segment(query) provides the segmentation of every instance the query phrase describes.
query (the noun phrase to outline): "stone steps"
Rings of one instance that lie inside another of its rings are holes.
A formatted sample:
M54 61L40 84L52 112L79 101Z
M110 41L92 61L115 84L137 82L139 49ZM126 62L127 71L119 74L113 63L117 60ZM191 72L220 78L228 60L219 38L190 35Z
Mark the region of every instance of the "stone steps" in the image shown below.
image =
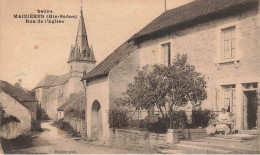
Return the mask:
M186 151L184 152L187 154L227 154L231 153L231 151L219 149L204 147L206 146L198 146L186 144L180 143L178 144L176 144L171 147L171 149L176 150Z
M254 129L252 130L239 130L239 132L237 133L244 134L257 135L259 135L259 133L258 129Z
M232 135L216 135L217 138L229 139L236 140L253 140L253 139L258 137L258 135L244 134L236 134Z
M203 141L205 142L199 142L187 141L183 141L179 144L183 144L187 145L200 147L214 149L227 151L231 151L228 153L234 153L251 154L259 154L260 152L260 151L252 149L239 147L230 145L226 144L228 143L222 144L224 143L220 144L216 144L212 143L208 144L210 143Z
M231 154L231 153L235 154L239 153L240 154L260 154L260 152L259 147L256 147L258 140L259 136L257 135L239 134L235 134L237 135L217 135L217 137L207 137L203 139L199 139L190 141L181 141L177 144L173 144L169 146L169 149L162 151L161 152L161 153L172 154L176 153L197 154L210 154L208 153L217 154Z

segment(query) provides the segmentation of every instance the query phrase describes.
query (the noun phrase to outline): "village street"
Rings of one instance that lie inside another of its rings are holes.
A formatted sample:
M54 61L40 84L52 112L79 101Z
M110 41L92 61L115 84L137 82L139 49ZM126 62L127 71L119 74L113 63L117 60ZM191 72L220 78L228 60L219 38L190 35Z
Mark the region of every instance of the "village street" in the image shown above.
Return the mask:
M138 151L126 149L116 148L107 146L103 146L90 144L92 142L85 142L70 136L63 131L51 125L52 122L43 122L42 125L43 132L35 133L33 141L33 145L29 148L18 150L13 150L12 153L34 154L42 153L44 154L49 153L47 154L52 154L56 153L61 154L85 154L89 153L94 154L127 154L133 154L150 153L146 151Z

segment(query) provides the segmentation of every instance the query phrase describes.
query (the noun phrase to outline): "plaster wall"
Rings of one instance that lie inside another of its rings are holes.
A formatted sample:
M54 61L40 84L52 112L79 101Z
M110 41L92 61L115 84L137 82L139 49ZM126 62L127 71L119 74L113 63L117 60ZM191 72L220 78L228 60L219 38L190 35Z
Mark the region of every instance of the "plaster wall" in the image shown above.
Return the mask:
M92 107L94 102L97 101L98 101L101 107L100 108L101 119L102 121L97 123L101 123L100 126L102 126L103 130L102 133L98 133L102 135L100 141L107 141L109 137L109 125L108 120L109 100L109 80L107 76L105 77L97 78L97 79L90 81L87 82L86 93L87 98L86 99L86 119L87 133L87 137L91 139L92 137L91 133L92 133L91 129L92 125L92 121L91 123L92 117Z

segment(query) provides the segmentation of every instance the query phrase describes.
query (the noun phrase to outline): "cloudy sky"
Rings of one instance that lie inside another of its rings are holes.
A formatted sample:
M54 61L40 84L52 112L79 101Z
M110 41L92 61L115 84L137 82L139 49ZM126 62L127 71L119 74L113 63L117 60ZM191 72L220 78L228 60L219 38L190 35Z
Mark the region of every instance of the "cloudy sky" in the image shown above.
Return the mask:
M75 43L77 28L79 19L64 19L64 23L51 24L47 23L25 23L25 19L12 18L16 14L37 14L37 10L52 10L54 15L76 15L79 17L81 0L0 0L0 80L4 80L14 84L19 78L23 80L23 85L25 88L32 89L46 74L51 75L60 75L68 72L67 62L71 45ZM89 44L92 44L97 61L97 65L100 62L120 45L138 31L162 13L164 12L164 0L82 0L83 10ZM192 1L193 0L167 0L167 9L171 9Z

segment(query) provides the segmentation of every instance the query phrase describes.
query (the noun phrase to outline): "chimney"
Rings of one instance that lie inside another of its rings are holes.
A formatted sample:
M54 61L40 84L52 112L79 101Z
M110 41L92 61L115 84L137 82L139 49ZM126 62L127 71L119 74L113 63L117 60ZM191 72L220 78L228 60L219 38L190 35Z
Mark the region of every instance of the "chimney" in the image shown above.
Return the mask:
M22 88L22 79L18 79L19 84Z

